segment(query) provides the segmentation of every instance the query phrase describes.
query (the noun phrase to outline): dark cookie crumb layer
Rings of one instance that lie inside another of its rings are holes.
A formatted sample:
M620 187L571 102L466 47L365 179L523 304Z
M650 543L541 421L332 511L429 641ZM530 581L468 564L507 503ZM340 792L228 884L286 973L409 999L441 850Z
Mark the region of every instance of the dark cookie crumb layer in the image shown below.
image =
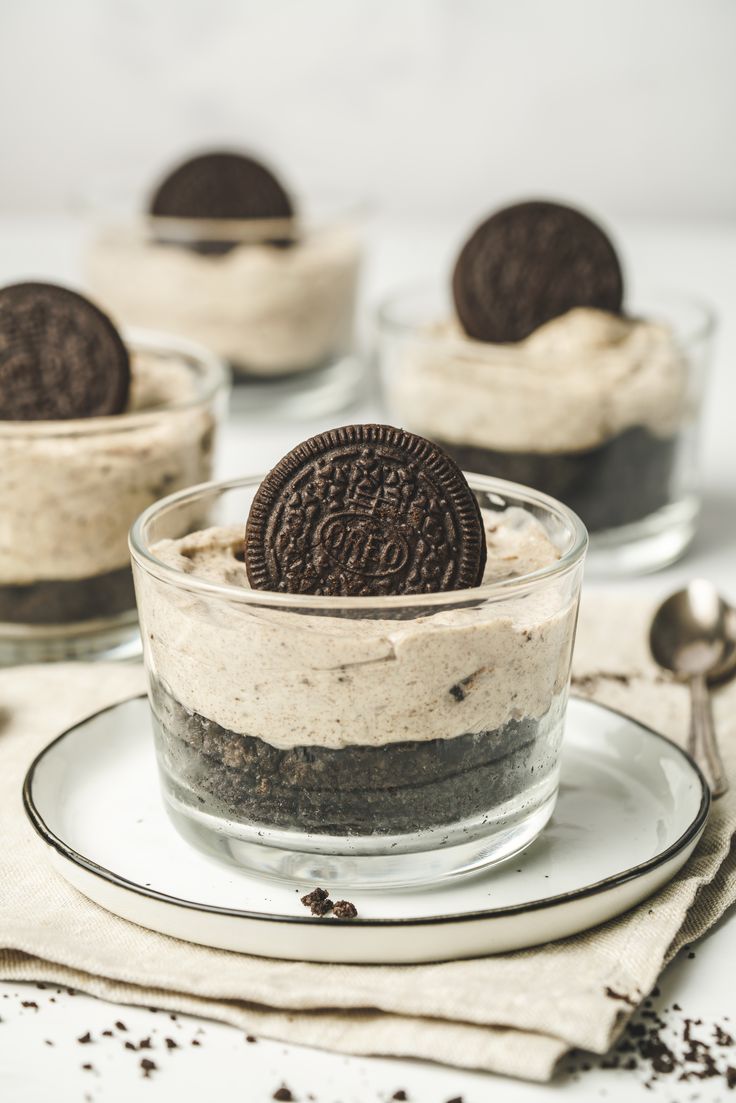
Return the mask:
M110 572L81 579L44 580L25 585L0 585L0 622L29 625L60 625L115 616L135 609L135 596L131 569L127 566Z
M524 792L532 783L542 782L555 763L556 755L547 749L547 739L538 732L544 721L512 720L499 729L444 739L406 741L376 746L349 746L339 750L305 745L281 750L258 738L235 733L180 705L159 683L152 687L152 701L157 720L160 763L179 799L198 809L243 823L333 835L384 835L410 833L478 817Z
M603 531L642 520L670 503L677 444L676 437L659 438L640 426L623 431L597 448L571 453L507 452L437 441L455 460L464 471L493 476L527 485L561 500L578 514L591 532Z

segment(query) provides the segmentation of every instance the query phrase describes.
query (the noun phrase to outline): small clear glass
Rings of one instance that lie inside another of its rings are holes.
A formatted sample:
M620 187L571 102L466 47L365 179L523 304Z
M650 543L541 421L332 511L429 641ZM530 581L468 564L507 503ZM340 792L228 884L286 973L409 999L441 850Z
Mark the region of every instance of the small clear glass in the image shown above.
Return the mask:
M103 224L94 235L86 256L87 280L97 297L127 324L164 329L210 347L230 365L238 387L234 395L237 411L245 413L278 408L281 413L310 416L341 408L354 398L362 383L363 371L354 340L355 308L363 251L366 212L361 208L334 207L293 220L223 220L175 219L150 216Z
M566 503L579 514L591 534L589 569L604 576L654 571L679 559L694 537L700 505L698 468L701 413L715 323L710 309L684 295L653 295L635 302L628 316L656 324L659 337L651 349L634 341L625 354L608 344L581 346L563 340L541 353L520 345L493 345L469 339L451 322L453 307L436 289L415 288L391 296L378 311L378 353L383 394L392 422L439 442L463 468L532 486Z
M127 541L129 526L144 508L168 493L211 477L215 434L227 403L228 372L219 358L196 345L160 334L132 331L124 334L133 362L129 411L115 416L58 421L0 421L0 662L8 664L71 659L126 658L141 652Z
M541 832L555 805L574 634L587 533L572 511L541 494L502 481L471 475L468 479L482 509L492 515L513 505L528 511L540 522L560 558L527 576L486 583L469 590L406 597L352 598L305 596L249 590L242 558L243 529L260 477L207 485L171 496L148 509L132 526L131 548L160 777L167 812L180 832L195 846L264 875L302 881L368 886L429 883L480 868L521 850ZM192 551L202 539L220 541L226 580L192 572Z

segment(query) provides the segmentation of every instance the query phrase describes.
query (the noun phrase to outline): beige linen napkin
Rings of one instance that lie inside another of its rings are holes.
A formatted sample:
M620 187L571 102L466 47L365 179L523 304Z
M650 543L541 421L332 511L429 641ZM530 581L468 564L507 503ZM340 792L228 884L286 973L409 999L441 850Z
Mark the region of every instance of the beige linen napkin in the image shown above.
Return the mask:
M43 847L26 821L21 806L21 782L31 758L60 731L86 715L142 690L143 676L139 667L71 665L11 669L0 673L0 978L57 981L113 1000L187 1011L230 1022L250 1032L349 1053L410 1056L541 1080L550 1077L559 1058L572 1046L604 1053L622 1026L631 1007L607 994L607 988L638 1002L651 989L664 964L682 946L704 933L736 898L736 791L716 803L700 846L682 873L654 897L621 918L573 938L531 950L477 960L402 967L321 965L254 958L195 946L150 932L110 914L88 901L51 870ZM618 593L589 595L582 615L575 664L575 689L628 712L681 741L687 728L687 692L658 675L647 658L644 640L650 602L624 601ZM736 681L717 694L716 716L729 776L736 780Z

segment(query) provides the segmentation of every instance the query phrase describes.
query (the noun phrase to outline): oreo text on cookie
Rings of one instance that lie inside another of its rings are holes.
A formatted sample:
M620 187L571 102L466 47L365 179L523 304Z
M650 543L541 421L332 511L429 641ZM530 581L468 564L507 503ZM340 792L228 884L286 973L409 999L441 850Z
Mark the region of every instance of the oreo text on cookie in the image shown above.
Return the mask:
M480 584L485 563L485 539L478 503L458 467L439 448L420 437L389 426L363 425L345 427L319 435L294 448L265 478L252 503L246 533L245 563L252 587L292 593L346 596L377 596L461 589Z

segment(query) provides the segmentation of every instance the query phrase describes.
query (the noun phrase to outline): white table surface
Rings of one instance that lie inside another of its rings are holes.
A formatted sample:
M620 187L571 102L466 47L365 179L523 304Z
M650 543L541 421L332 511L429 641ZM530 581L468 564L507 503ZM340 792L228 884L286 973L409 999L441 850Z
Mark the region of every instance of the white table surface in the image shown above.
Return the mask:
M285 1083L297 1099L325 1103L380 1103L401 1089L413 1103L444 1103L459 1096L467 1103L498 1099L511 1103L563 1099L626 1101L661 1099L673 1103L734 1098L722 1077L684 1082L670 1075L650 1083L651 1069L604 1069L597 1059L581 1055L566 1063L552 1085L537 1085L411 1061L345 1057L263 1039L249 1045L242 1031L214 1022L112 1004L55 988L0 983L0 1102L9 1103L85 1100L107 1103L141 1099L159 1102L211 1098L260 1103ZM658 596L698 574L711 578L736 602L736 223L681 224L628 222L618 226L618 238L635 286L686 289L710 301L721 318L706 413L703 455L703 512L699 535L685 559L657 575L617 583ZM683 1019L701 1019L696 1035L711 1042L715 1025L736 1029L733 963L736 958L736 920L733 911L691 952L681 954L663 975L653 1006L667 1022L674 1050L683 1051ZM365 333L371 306L391 287L430 278L446 269L466 224L464 219L454 224L430 225L373 223L373 250L364 283L363 314ZM0 283L33 277L80 283L80 253L86 229L81 218L28 216L0 217ZM353 411L327 419L287 423L277 418L232 417L225 431L218 472L224 476L264 470L298 440L337 423L380 418L380 405L370 392ZM158 1066L145 1078L139 1062L146 1056ZM151 1048L130 1050L123 1042L137 1043L150 1037ZM736 1052L722 1051L723 1064L736 1065ZM89 1045L77 1041L89 1031L94 1039ZM125 1022L127 1032L114 1028L115 1021ZM178 1044L169 1049L166 1037Z

